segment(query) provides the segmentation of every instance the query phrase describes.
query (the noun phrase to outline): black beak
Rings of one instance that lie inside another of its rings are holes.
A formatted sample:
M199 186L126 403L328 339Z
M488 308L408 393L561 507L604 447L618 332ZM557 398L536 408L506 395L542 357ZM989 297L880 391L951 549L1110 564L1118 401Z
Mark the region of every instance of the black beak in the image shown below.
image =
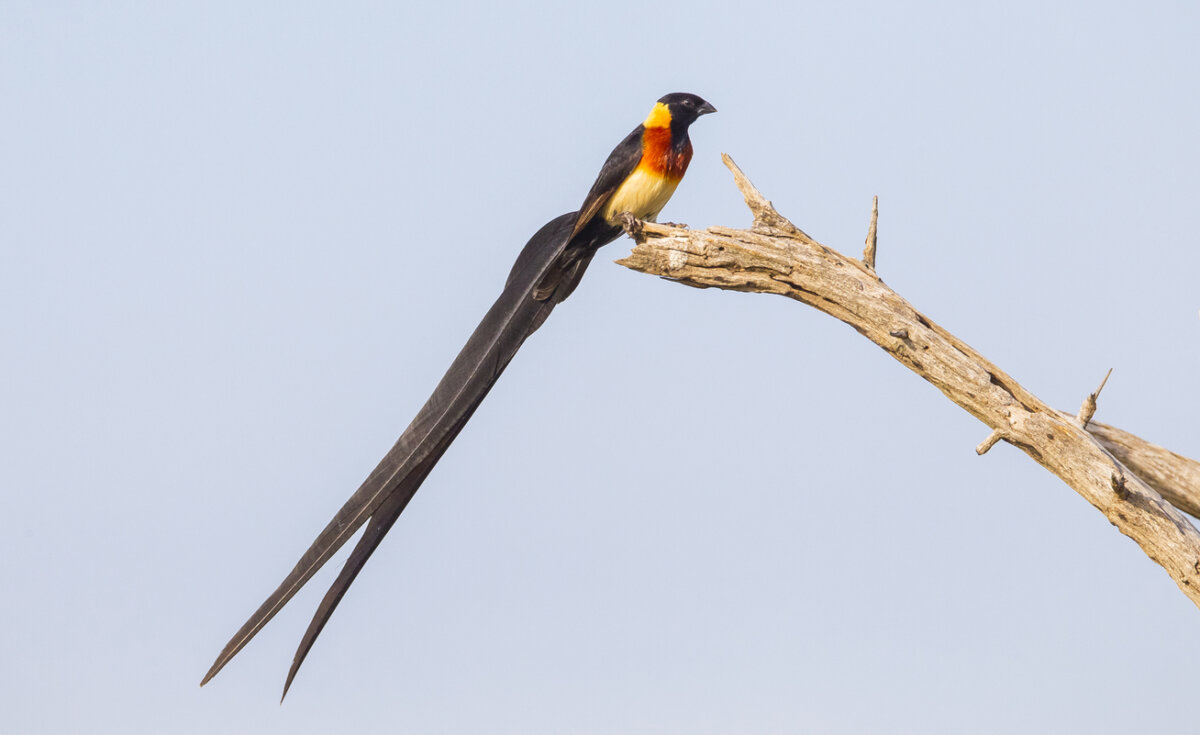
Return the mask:
M712 105L706 101L697 109L697 116L717 112L717 109Z

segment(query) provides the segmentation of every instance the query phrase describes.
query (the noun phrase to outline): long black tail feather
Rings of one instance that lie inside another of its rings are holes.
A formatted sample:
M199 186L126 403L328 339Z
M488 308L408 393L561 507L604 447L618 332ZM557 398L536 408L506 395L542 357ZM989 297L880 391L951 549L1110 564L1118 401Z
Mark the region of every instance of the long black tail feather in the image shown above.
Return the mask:
M608 227L586 228L568 242L578 215L574 211L551 220L531 238L519 256L498 299L488 311L421 410L380 463L322 531L291 572L226 645L200 684L205 684L223 668L369 518L369 526L319 606L297 650L284 690L285 695L306 655L359 571L526 339L575 288L597 248L615 238L621 231Z

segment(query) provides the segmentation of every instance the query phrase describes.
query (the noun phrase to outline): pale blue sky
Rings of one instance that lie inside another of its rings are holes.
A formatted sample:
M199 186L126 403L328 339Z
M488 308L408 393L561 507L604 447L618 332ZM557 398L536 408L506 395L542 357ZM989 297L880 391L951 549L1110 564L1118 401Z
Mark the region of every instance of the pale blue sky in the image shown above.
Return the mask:
M4 3L0 7L0 446L0 589L0 730L9 733L726 733L1193 732L1200 612L1143 553L1067 487L1008 445L974 456L988 430L843 325L785 299L681 288L610 264L629 248L623 239L603 250L577 292L526 345L352 588L280 707L276 702L294 648L335 568L328 568L205 689L196 684L228 637L276 584L402 430L493 299L522 243L545 221L578 205L608 152L665 92L694 91L720 108L692 128L697 157L663 218L699 226L750 221L718 153L728 151L784 213L830 247L859 252L873 194L881 197L879 272L891 286L1050 403L1072 410L1113 366L1097 418L1200 457L1200 294L1195 230L1200 14L1195 3L1107 4L656 3L334 4Z

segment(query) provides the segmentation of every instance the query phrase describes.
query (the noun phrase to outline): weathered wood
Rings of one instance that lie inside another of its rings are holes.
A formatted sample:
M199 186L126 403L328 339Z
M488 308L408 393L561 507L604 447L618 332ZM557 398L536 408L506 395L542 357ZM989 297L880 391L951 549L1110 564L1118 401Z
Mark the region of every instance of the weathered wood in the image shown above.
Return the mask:
M695 287L778 294L808 304L850 325L988 427L993 433L977 449L981 454L999 439L1016 446L1079 493L1163 567L1189 599L1200 607L1200 535L1179 509L1200 516L1200 464L1112 427L1090 422L1096 394L1091 395L1078 416L1052 409L980 354L921 313L877 277L872 266L819 244L774 209L727 155L723 157L755 218L749 231L715 226L703 231L645 222L626 222L637 246L618 264ZM869 235L866 259L874 260L874 237Z
M1195 517L1200 518L1200 463L1175 453L1118 428L1091 421L1086 430L1110 453L1131 471L1156 490L1171 504Z

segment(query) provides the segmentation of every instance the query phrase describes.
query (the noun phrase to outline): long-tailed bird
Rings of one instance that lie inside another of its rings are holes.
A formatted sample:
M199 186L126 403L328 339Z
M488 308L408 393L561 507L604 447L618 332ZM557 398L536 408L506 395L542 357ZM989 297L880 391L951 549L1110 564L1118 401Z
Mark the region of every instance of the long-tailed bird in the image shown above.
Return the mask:
M251 616L226 645L200 684L205 684L221 670L364 523L368 526L319 606L298 647L284 687L284 697L312 645L360 570L523 343L576 287L597 249L620 236L624 213L653 222L675 190L693 157L688 128L699 116L717 111L707 102L694 94L674 93L660 98L647 117L609 155L579 210L556 217L535 233L519 254L502 291L421 410L380 463L332 519L281 584Z

